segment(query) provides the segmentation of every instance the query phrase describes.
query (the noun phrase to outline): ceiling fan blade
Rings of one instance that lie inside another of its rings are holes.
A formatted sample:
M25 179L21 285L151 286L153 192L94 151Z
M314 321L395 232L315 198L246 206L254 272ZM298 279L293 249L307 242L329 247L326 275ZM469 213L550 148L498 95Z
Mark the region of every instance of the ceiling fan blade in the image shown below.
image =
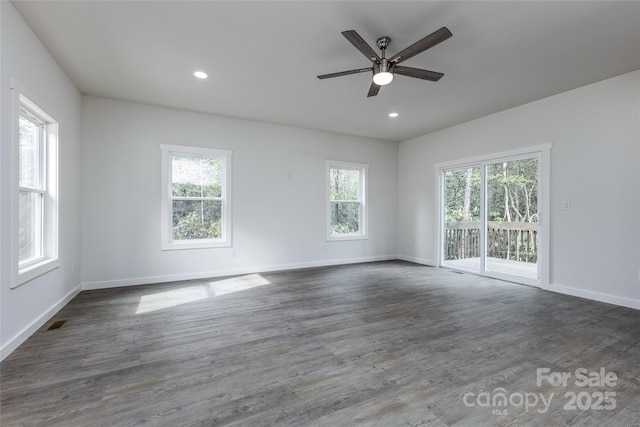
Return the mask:
M381 87L373 82L372 82L368 92L367 97L369 97L376 96L378 93Z
M370 68L364 68L345 71L327 74L317 76L318 79L323 79L336 77L354 74L365 72L370 72L372 71L372 67L368 67Z
M362 38L355 30L348 30L341 32L343 36L362 53L374 63L378 65L381 61L379 56Z
M438 44L444 41L452 36L452 34L448 28L442 26L442 28L427 36L390 58L389 62L393 64L397 64L406 60Z
M438 81L444 74L442 73L426 70L416 68L401 66L394 66L393 69L393 73L425 80L434 81Z

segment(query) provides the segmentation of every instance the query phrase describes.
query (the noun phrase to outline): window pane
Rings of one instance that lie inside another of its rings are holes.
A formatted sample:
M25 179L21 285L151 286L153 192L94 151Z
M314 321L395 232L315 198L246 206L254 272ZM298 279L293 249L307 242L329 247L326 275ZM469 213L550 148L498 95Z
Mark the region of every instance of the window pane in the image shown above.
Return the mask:
M42 247L42 241L43 197L42 193L38 193L19 191L19 237L19 264L43 256Z
M444 260L453 262L458 266L462 266L479 270L481 265L480 213L481 205L480 193L481 187L481 168L476 166L444 171L444 218L445 222L444 239Z
M207 200L203 201L195 200L173 200L172 240L179 240L203 239L222 238L221 226L222 208L222 202L217 200L213 201Z
M171 168L172 174L172 191L174 197L222 197L222 160L209 158L189 157L173 156Z
M500 161L486 166L487 193L486 266L486 271L490 271L527 277L534 280L538 279L537 259L538 247L537 243L538 231L537 223L538 215L537 189L538 185L538 158L520 160Z
M332 234L359 233L360 203L348 203L332 202L330 206L331 230Z
M19 187L40 188L40 155L40 126L26 116L20 113L19 120Z
M330 200L359 200L360 178L360 171L356 170L351 170L331 168L330 171Z

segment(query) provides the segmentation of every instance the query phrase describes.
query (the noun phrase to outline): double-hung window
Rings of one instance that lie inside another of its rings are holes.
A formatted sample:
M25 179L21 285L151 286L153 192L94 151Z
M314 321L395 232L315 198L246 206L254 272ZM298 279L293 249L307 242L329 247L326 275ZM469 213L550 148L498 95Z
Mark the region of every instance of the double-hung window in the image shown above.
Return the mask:
M231 162L231 151L170 145L162 145L163 176L162 199L162 246L163 250L220 247L231 246L231 210L229 194Z
M59 266L58 253L58 208L57 185L58 177L57 166L58 123L42 107L41 103L35 103L24 95L24 91L17 82L12 82L12 94L15 125L13 157L15 183L14 190L13 231L13 249L14 271L12 283L13 287L20 285Z
M366 194L368 165L364 164L332 161L326 161L327 175L327 240L350 240L367 238L367 211Z

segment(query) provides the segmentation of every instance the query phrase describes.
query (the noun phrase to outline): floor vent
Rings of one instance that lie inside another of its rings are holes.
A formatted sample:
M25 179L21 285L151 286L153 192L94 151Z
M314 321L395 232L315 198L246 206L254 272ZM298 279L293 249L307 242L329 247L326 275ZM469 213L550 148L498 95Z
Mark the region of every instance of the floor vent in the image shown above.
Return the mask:
M53 322L53 324L46 330L52 330L59 329L65 324L66 320L60 320Z

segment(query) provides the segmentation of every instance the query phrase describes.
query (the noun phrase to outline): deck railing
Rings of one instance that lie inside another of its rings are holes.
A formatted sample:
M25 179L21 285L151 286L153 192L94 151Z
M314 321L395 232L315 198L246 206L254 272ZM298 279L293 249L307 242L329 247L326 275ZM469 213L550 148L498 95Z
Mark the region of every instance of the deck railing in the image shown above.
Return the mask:
M488 221L487 226L487 256L510 260L533 263L537 262L537 223ZM480 221L467 221L461 222L447 223L445 233L445 260L451 260L480 257Z

